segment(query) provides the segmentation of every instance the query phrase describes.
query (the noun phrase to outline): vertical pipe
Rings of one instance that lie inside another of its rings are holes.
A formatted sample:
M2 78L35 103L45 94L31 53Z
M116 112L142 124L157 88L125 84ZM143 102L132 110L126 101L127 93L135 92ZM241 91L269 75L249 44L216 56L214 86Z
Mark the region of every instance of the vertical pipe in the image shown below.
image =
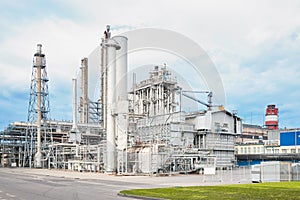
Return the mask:
M41 74L42 62L41 49L42 45L38 43L37 48L36 60L37 74L37 151L35 156L35 160L36 168L38 168L42 167L41 164L41 156L42 158L41 149L41 122L42 118L41 107Z
M21 155L22 151L20 145L19 147L18 150L19 148L18 161L18 167L21 167Z
M159 86L156 85L155 100L156 98L156 109L155 113L156 115L160 113L158 112L159 110L158 111L159 103L159 92L158 94L159 90Z
M180 88L180 110L179 110L181 114L182 110L182 88Z
M146 112L148 117L150 112L149 108L149 104L148 99L149 101L148 97L149 99L149 89L147 88L145 88L145 94L146 108Z
M167 108L166 113L167 114L171 113L170 112L170 95L168 95L167 98L167 103L166 110ZM168 88L168 90L169 90L169 89Z
M136 101L135 103L136 99L136 92L135 88L136 84L136 75L137 74L133 73L133 81L132 85L133 83L132 89L133 87L133 113L134 115L136 111L135 107ZM139 113L138 111L137 113Z
M77 115L76 111L77 107L77 80L78 79L74 78L72 80L73 91L72 106L72 113L73 121L72 128L72 132L76 132L77 130Z
M106 50L105 43L104 45L105 40L103 38L101 45L101 91L102 113L102 126L106 131L106 117L107 115L106 110L107 112L106 105L106 96L107 86L106 88L107 82L107 76L106 78L107 72L107 66Z
M176 101L175 96L175 92L173 92L172 95L172 113L176 111L176 108L175 103L176 105L175 99Z
M162 88L161 95L162 103L161 107L162 105L162 114L167 114L165 112L165 108L164 95L164 88L163 84L161 88Z
M160 112L160 107L161 103L160 94L161 89L160 88L160 84L158 85L157 96L157 100L158 98L157 105L157 113L159 116Z
M148 99L150 102L150 115L153 116L154 114L154 108L152 100L153 98L153 90L152 92L153 88L151 87L148 89L150 90L149 95L149 99Z

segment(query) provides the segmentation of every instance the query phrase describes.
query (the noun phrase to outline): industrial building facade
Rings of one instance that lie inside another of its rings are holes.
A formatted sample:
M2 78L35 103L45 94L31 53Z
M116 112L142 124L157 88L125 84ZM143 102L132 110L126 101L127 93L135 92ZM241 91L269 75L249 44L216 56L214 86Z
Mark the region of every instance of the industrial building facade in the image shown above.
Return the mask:
M207 166L221 168L232 167L236 165L234 142L237 135L241 134L242 128L242 123L240 118L234 114L225 110L222 106L213 106L212 101L212 91L205 91L208 95L208 102L199 101L191 95L187 95L185 91L173 77L167 66L154 66L147 79L134 83L128 91L127 43L131 40L123 36L111 36L109 25L104 33L100 47L101 51L100 90L99 100L95 102L91 101L88 95L88 72L89 64L87 58L82 59L80 89L80 97L77 97L77 79L73 79L73 122L61 122L48 119L43 111L45 101L41 95L45 95L41 86L41 80L47 87L48 80L42 77L40 72L33 71L34 77L31 84L39 86L31 89L34 100L30 99L30 104L33 112L28 112L35 117L25 123L13 123L5 130L1 132L1 162L2 166L57 168L82 171L97 171L112 174L117 173L122 174L178 172L194 172ZM203 105L207 108L188 113L181 107L183 98L190 98ZM45 63L32 65L34 69L45 70ZM39 46L36 56L43 55ZM35 101L39 102L33 105Z

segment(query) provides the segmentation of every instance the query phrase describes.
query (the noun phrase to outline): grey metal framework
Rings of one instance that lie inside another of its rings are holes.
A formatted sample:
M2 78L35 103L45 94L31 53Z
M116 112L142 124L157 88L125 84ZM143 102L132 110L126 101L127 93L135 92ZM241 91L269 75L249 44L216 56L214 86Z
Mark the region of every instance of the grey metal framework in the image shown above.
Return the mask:
M28 124L24 122L16 123L17 122L10 124L9 125L5 130L1 131L0 136L0 141L1 145L0 148L1 162L0 162L2 167L8 167L13 166L18 167L22 166L23 160L24 146L26 139L25 140L26 134L26 130L24 127Z
M24 152L23 167L27 166L31 167L34 166L35 156L38 152L38 148L41 148L42 156L42 167L46 166L46 161L49 157L51 153L51 149L53 141L51 130L47 122L50 118L50 107L48 87L48 81L49 81L46 68L46 61L45 54L41 53L41 45L38 45L38 51L34 54L32 70L29 101L28 114L27 122L28 122L26 133L24 148ZM41 145L42 146L38 147L38 128L41 132L41 136L40 139Z

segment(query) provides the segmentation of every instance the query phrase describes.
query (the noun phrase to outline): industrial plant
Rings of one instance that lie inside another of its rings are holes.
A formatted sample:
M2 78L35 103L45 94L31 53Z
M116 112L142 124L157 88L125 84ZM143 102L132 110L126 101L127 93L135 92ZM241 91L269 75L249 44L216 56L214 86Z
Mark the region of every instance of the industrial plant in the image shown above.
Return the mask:
M101 66L99 72L100 94L96 103L91 100L88 93L89 87L89 63L88 58L81 59L80 77L72 80L73 84L72 111L73 118L71 122L53 120L49 117L50 109L46 60L42 50L42 45L38 44L33 61L27 122L13 122L1 134L1 166L17 167L48 168L102 172L109 174L144 174L180 172L188 173L198 171L206 166L217 168L228 168L236 165L234 141L237 134L241 134L242 128L241 119L233 113L226 111L222 105L213 105L213 91L187 91L180 85L172 75L170 68L166 64L154 66L147 79L137 82L134 74L132 86L128 87L128 75L127 46L131 39L121 35L111 36L110 26L107 26L101 42L100 49ZM187 98L204 105L206 109L189 112L185 111L182 105L183 98ZM207 95L207 101L201 100L195 97L194 93L202 93Z
M296 151L300 152L299 143L299 131L278 131L278 108L274 105L268 105L266 112L266 122L264 127L242 124L242 120L236 113L226 110L223 105L215 105L213 91L199 89L195 90L187 90L180 84L172 74L172 67L166 64L153 66L145 80L137 81L138 74L133 73L132 85L129 85L128 58L128 45L131 39L121 35L113 36L108 25L101 40L100 49L101 66L97 66L100 92L96 102L89 95L89 67L89 58L81 59L80 76L72 79L72 122L59 121L50 119L50 108L46 59L41 44L37 44L37 50L33 57L27 122L14 122L1 132L0 149L2 167L21 167L58 169L99 172L110 174L134 175L138 174L189 173L197 172L207 167L221 169L226 169L238 166L267 160L274 157L275 153L282 153L286 161L294 153L293 160L300 160ZM185 110L183 103L185 99L201 104L205 108L192 111ZM285 145L296 147L288 152L279 148ZM200 93L206 96L206 100L200 99L195 95ZM288 138L294 138L291 146Z

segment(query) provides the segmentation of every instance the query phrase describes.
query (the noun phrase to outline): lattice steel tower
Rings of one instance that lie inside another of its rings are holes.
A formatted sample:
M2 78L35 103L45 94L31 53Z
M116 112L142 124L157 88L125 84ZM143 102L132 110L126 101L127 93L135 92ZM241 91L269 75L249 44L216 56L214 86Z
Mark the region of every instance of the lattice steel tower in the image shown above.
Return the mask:
M44 161L49 160L50 151L49 147L53 142L49 121L50 115L48 84L49 80L47 76L45 54L42 53L42 45L38 43L37 47L37 51L34 55L33 61L31 81L30 92L29 104L28 111L28 123L29 125L26 134L26 142L24 152L24 161L23 166L27 166L32 167L32 163L36 168L44 167L46 163Z

